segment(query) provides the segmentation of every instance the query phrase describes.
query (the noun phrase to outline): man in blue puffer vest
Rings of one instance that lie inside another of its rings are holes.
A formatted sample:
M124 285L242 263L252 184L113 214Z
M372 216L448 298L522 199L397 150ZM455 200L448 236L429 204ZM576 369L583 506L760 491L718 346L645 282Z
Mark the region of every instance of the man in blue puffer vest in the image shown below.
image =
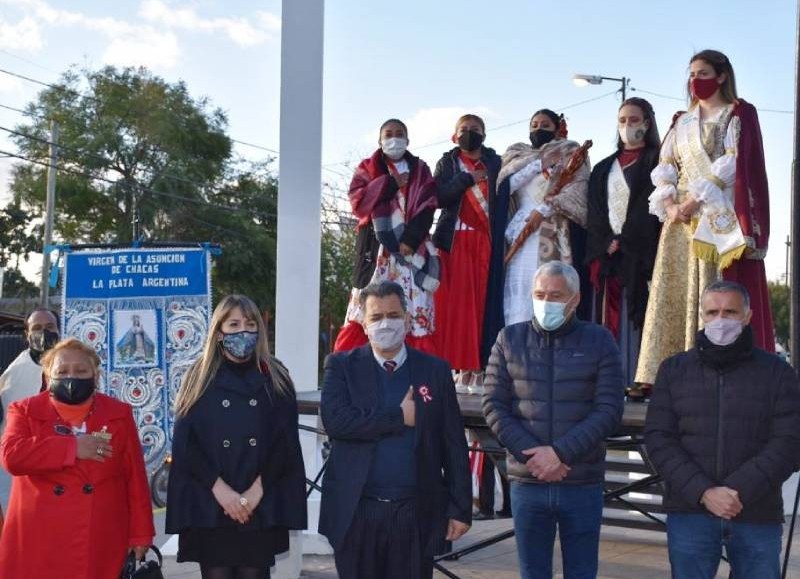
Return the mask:
M491 353L486 373L483 409L488 424L508 452L508 473L511 480L511 499L522 579L552 579L552 563L555 532L559 531L565 579L589 579L597 576L599 539L602 514L605 449L604 440L615 432L622 419L624 388L620 354L611 332L599 325L578 320L574 313L580 299L578 274L572 266L558 260L541 265L534 276L532 292L534 319L505 327L500 333Z

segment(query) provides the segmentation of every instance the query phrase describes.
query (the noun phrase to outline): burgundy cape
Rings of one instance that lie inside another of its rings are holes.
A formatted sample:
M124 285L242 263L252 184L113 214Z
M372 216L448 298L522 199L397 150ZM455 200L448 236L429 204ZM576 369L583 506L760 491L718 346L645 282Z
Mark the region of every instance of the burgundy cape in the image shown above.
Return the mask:
M734 207L748 247L745 255L723 271L723 279L737 282L745 286L750 295L753 314L751 324L754 336L754 345L770 352L775 352L775 337L764 263L769 237L769 195L761 132L755 107L740 98L734 106L733 115L740 119L741 132L738 147L734 200Z

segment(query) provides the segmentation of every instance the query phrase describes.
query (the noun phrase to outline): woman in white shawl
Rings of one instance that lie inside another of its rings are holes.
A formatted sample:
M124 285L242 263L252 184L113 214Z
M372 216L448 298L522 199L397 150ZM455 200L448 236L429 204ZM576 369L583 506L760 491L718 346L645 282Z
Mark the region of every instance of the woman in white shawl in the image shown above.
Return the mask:
M512 197L509 223L505 235L510 246L520 239L525 240L507 264L504 292L505 325L531 320L533 316L531 293L533 275L541 264L556 260L572 264L580 272L582 288L589 281L583 265L586 241L587 194L590 166L588 157L572 177L571 181L558 191L553 191L554 182L579 147L578 143L566 139L566 123L553 110L543 109L534 114L529 125L531 146L521 142L510 146L502 158L502 167L497 181L502 184L506 179ZM578 316L587 319L591 291L582 291L581 304L578 309ZM532 220L533 232L527 238L521 237L523 229Z

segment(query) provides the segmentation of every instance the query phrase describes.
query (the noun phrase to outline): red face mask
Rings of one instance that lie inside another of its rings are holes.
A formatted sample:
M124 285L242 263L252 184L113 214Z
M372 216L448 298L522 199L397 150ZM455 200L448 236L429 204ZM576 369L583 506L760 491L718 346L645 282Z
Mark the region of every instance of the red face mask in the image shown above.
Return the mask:
M712 78L707 78L703 79L699 78L693 78L690 82L690 88L693 96L700 100L705 100L713 96L721 86L718 82L716 77Z

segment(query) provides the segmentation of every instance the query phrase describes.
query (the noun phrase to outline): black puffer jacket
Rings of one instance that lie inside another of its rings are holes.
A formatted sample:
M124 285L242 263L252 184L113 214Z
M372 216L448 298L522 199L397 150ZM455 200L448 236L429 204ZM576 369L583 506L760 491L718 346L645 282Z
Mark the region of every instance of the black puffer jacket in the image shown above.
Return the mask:
M458 161L460 153L460 148L454 148L443 155L437 163L434 174L437 185L437 198L441 213L433 237L433 243L439 248L451 252L456 224L458 219L465 190L475 184L474 180L470 173L461 171ZM490 218L495 214L497 177L501 166L501 159L492 148L482 147L481 160L485 166L489 183L488 201ZM505 222L506 216L502 216Z
M526 482L538 482L528 471L524 464L528 458L521 451L538 446L552 446L557 454L571 469L563 482L569 484L589 484L602 482L604 478L605 439L616 431L621 421L623 410L623 380L619 350L610 332L601 326L573 319L554 333L541 330L535 322L524 322L508 326L501 331L490 357L485 380L486 393L483 399L483 411L488 424L508 453L508 471L509 477Z
M667 359L659 369L647 415L645 433L646 448L652 462L665 481L664 507L669 511L686 512L706 512L699 500L709 487L726 486L738 492L744 509L734 520L746 522L783 522L781 485L797 467L800 456L800 392L795 371L778 357L756 348L722 371L704 363L696 348Z

